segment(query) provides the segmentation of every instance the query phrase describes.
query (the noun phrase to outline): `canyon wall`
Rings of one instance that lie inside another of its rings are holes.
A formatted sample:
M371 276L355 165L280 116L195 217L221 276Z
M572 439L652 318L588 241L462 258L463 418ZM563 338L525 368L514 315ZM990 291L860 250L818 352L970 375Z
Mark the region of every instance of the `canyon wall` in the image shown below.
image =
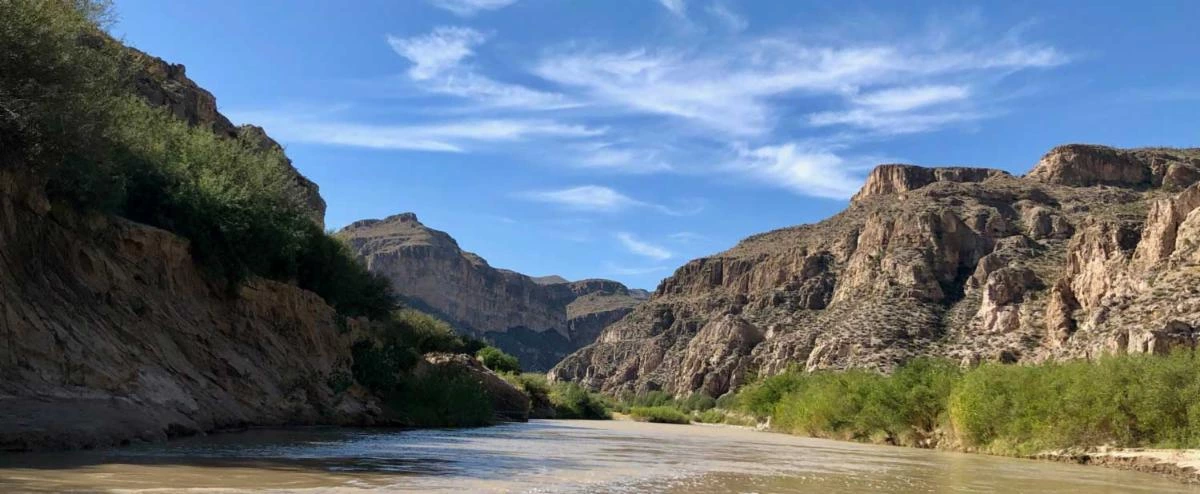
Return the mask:
M36 179L0 170L0 342L0 450L92 447L242 426L329 423L364 424L373 422L379 411L359 394L334 392L333 382L350 379L350 345L339 332L334 310L315 294L281 283L257 279L232 291L225 283L216 283L193 262L187 242L169 232L103 215L83 215L47 202Z
M1018 177L999 170L882 165L873 170L846 210L822 222L758 234L719 254L690 261L662 282L649 301L601 333L594 343L569 356L550 372L553 379L575 381L606 392L662 390L681 395L701 390L716 397L757 376L775 374L793 366L809 370L858 367L886 371L915 356L936 356L969 364L989 360L1011 362L1094 357L1116 352L1166 352L1177 346L1194 347L1200 313L1200 149L1119 149L1087 145L1067 145L1050 150L1026 177Z
M413 213L403 213L380 220L362 220L348 226L337 234L348 242L352 250L371 270L389 279L395 291L411 306L440 316L464 333L484 338L519 358L526 370L547 370L567 354L593 341L603 328L627 314L646 297L646 293L629 289L616 281L595 279L570 282L555 276L536 278L491 266L480 256L462 250L449 234L424 226Z

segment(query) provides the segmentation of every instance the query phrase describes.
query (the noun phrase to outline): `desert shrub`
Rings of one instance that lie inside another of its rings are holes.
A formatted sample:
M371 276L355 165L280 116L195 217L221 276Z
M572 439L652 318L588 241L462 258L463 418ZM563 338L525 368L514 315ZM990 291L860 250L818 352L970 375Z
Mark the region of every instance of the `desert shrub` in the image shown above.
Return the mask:
M1110 356L1093 363L1080 361L1032 366L1007 366L987 364L968 372L954 390L950 405L952 423L966 444L991 452L1005 454L1029 454L1043 449L1107 444L1136 447L1194 447L1200 444L1200 417L1196 405L1200 399L1200 365L1193 351L1180 351L1167 356L1139 355Z
M803 375L801 371L793 369L781 374L764 378L742 388L735 396L727 399L736 402L737 408L760 418L766 418L772 414L776 406L785 394L795 391L803 384Z
M705 392L695 392L690 394L687 398L678 401L677 406L682 412L705 411L716 407L716 400Z
M471 375L459 369L435 367L418 375L407 375L398 380L396 387L384 397L391 411L414 426L437 427L464 427L488 425L494 420L492 404L481 384Z
M500 376L529 397L533 403L550 403L550 398L551 388L544 374L534 373L507 373Z
M630 409L630 415L634 420L641 421L659 423L684 424L690 423L689 417L678 409L672 406L635 406Z
M547 411L551 411L555 408L551 398L551 387L547 380L546 375L538 373L504 373L500 376L530 398L531 418L554 418L554 415L546 415Z
M724 411L713 408L705 411L697 415L696 420L701 423L714 424L725 422L726 413Z
M31 167L50 180L51 189L66 190L90 203L103 202L110 185L106 161L96 162L95 157L106 158L109 150L107 134L114 122L113 111L122 93L121 55L117 47L105 42L99 25L110 11L107 1L45 1L11 0L0 4L0 97L0 166L21 165Z
M575 383L557 383L552 387L549 397L551 402L554 407L557 418L569 419L607 420L611 418L611 414L600 396L588 391Z
M423 354L433 352L464 353L465 344L463 338L455 332L449 324L434 316L416 310L407 308L392 312L383 330L389 337L397 339L402 345L413 348L416 353Z
M491 346L487 346L477 351L475 355L488 369L498 373L520 373L521 369L517 358L504 352L498 348Z
M719 397L716 401L715 407L726 410L731 410L740 408L738 401L738 395L735 391L730 391Z

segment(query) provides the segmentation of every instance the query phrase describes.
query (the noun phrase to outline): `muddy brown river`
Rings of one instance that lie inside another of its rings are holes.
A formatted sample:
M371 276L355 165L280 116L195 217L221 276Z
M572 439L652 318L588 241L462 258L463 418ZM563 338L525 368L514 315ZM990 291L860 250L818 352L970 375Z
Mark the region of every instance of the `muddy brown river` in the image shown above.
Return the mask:
M480 429L407 431L326 429L257 430L106 450L0 456L0 492L423 492L770 493L955 493L1032 492L1047 493L1200 492L1200 488L1183 485L1148 474L1065 464L819 440L726 427L666 425L618 421L535 421Z

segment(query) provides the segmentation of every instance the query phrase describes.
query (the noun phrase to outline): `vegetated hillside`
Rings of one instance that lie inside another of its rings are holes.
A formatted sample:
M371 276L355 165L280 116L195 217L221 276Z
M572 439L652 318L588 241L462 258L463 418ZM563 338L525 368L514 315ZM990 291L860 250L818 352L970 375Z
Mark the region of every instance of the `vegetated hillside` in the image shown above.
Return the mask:
M332 424L472 425L527 416L528 398L468 357L425 356L426 352L471 352L470 345L433 319L409 312L392 313L395 303L386 281L373 276L319 225L324 206L315 186L299 175L278 146L255 127L234 128L216 111L214 98L183 76L183 70L112 41L96 24L105 15L103 2L0 2L0 170L0 417L0 450L101 446L247 425Z
M1011 362L1098 356L1107 353L1166 352L1174 346L1193 346L1200 321L1200 174L1200 149L1119 149L1089 145L1067 145L1053 149L1024 177L983 168L926 168L908 165L877 166L846 210L822 222L753 235L726 252L688 262L660 285L650 300L553 369L550 376L614 393L660 389L683 395L698 390L716 397L758 376L775 375L794 365L808 370L858 368L888 370L916 356L944 357L967 363L983 361Z
M393 289L409 305L440 315L465 334L484 338L517 357L528 370L547 370L569 353L593 341L604 327L620 319L645 299L645 292L629 289L616 281L595 279L570 282L558 276L534 278L508 270L494 268L478 255L461 250L455 240L446 233L424 226L413 213L403 213L380 220L363 220L353 223L337 233L372 272L391 281Z

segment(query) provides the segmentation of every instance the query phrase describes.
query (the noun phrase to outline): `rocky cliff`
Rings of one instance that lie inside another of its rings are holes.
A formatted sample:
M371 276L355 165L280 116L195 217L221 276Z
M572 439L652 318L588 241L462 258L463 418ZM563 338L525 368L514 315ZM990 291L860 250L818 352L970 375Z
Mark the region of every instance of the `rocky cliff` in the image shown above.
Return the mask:
M89 447L160 438L250 424L370 423L377 412L362 395L334 392L330 383L350 376L350 345L338 331L334 311L315 294L285 284L261 280L251 282L232 295L224 283L214 282L193 261L186 241L168 232L111 217L79 214L47 203L38 180L0 169L0 375L0 450Z
M811 370L856 367L887 370L915 356L938 356L968 363L990 360L1010 362L1093 357L1112 352L1166 352L1177 346L1194 347L1200 314L1200 149L1117 149L1085 144L1055 147L1024 177L982 168L926 168L908 165L881 165L874 170L846 210L820 223L783 229L749 237L727 252L690 261L661 283L649 301L601 333L596 342L567 357L550 372L553 379L576 381L607 392L662 390L682 394L700 390L717 397L754 376L777 373L792 365Z
M426 227L411 212L377 220L362 220L348 226L336 235L348 241L353 252L366 263L369 269L388 278L396 291L411 306L438 314L461 331L487 339L506 351L519 357L524 367L531 370L547 370L570 352L591 342L605 326L620 319L645 298L644 294L613 281L596 279L570 282L556 276L534 278L508 270L494 268L478 255L461 250L456 241L446 233Z
M134 90L150 105L163 107L176 117L192 125L209 129L216 134L225 138L242 140L251 145L266 149L282 150L281 146L266 134L261 127L250 125L234 126L231 121L218 111L215 97L208 91L200 87L186 75L186 68L181 64L173 64L131 48L125 48L139 69L134 75ZM318 185L301 174L287 159L287 167L293 181L293 190L300 203L306 206L313 220L323 227L326 204L320 195Z

